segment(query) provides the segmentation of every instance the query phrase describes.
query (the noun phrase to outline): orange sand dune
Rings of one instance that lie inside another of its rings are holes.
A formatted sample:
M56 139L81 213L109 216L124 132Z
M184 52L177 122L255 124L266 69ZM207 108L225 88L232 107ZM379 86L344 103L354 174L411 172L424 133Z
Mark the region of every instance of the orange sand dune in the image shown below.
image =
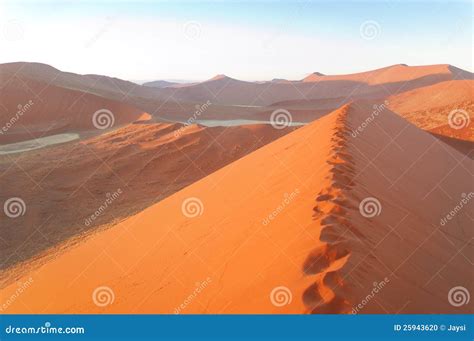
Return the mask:
M38 87L33 85L31 93L22 88L19 90L26 91L18 100L21 102L11 104L13 109L9 108L6 119L11 120L11 114L15 114L17 105L22 105L32 97L35 103L49 102L50 98L43 98L43 89L59 89L58 94L66 93L64 103L68 104L67 109L74 104L74 110L82 109L83 104L74 102L79 96L74 97L67 94L74 90L82 94L95 95L105 99L122 102L149 113L159 121L187 121L196 111L196 104L200 107L207 103L213 103L205 110L199 110L200 118L227 119L243 118L255 112L256 108L247 108L218 105L207 88L195 101L191 95L191 103L182 100L178 102L173 96L174 90L170 86L170 93L163 93L158 89L151 86L143 86L127 81L111 77L96 75L82 75L61 71L47 64L19 62L13 63L0 64L0 82L5 90L10 86L9 82L13 80L19 84L39 83ZM205 85L212 89L220 89L220 84L225 80L215 80ZM8 141L18 140L32 138L18 132L18 136ZM177 84L172 87L186 87L196 84ZM7 96L0 96L0 104L6 100ZM255 94L247 93L247 98L251 95L253 99ZM51 134L59 131L51 130ZM0 88L0 95L4 93Z
M65 132L92 131L97 134L103 132L98 127L115 127L141 119L149 119L150 115L141 110L124 103L83 92L55 86L41 81L31 80L22 80L16 77L11 77L2 84L0 102L0 143L11 143ZM108 111L99 111L103 109Z
M155 89L148 87L140 86L132 82L112 77L91 74L87 75L81 75L62 71L48 65L40 63L19 62L0 64L0 80L5 83L12 78L18 79L23 81L30 80L34 80L44 82L51 85L85 92L117 100L123 100L129 95L136 95L146 97L153 97L156 93Z
M302 80L304 82L312 82L344 80L349 80L361 82L373 85L378 84L397 82L407 81L434 75L448 79L462 79L472 77L470 73L447 64L415 66L408 66L404 64L399 64L374 70L358 73L342 75L324 75L320 73L314 73L309 75Z
M469 141L474 141L474 80L454 80L439 83L434 85L423 87L396 95L388 98L388 106L393 110L414 124L423 129L452 138Z
M0 240L0 269L4 269L29 258L50 247L73 236L93 230L105 224L122 219L138 212L211 173L293 130L289 128L278 130L266 125L207 128L195 125L186 127L181 124L148 124L131 124L100 136L64 145L17 154L0 156L0 200L2 204L11 197L20 197L25 201L28 213L21 218L11 219L2 214L0 218L2 233ZM92 221L85 221L112 195L117 192L122 191L108 208Z
M472 79L472 74L468 72L449 65L408 66L404 65L395 65L384 68L355 74L329 76L318 74L313 74L301 81L291 82L247 82L234 79L223 75L219 75L207 81L177 88L166 88L156 89L156 96L162 99L171 97L177 101L204 103L208 100L215 104L228 105L253 105L266 106L278 102L296 100L311 100L343 97L347 100L365 98L384 98L390 95L445 81L457 79Z
M29 273L0 291L3 302L12 297L21 283L32 282L22 294L2 305L5 313L381 313L473 313L473 302L456 309L447 299L449 289L462 285L473 293L474 287L471 278L473 255L471 222L467 213L472 210L470 162L465 156L387 110L361 129L373 107L352 103L270 144L223 168L136 215L105 231L96 234L64 252L51 254L48 262L38 267L32 267ZM464 198L468 202L451 220L441 220Z
M13 77L23 82L39 81L62 88L72 89L93 94L116 101L121 101L150 114L156 118L170 120L188 119L195 110L195 104L213 103L201 115L201 119L207 118L220 119L259 119L268 116L266 112L275 110L275 108L263 108L272 104L299 101L315 104L318 100L337 99L338 105L362 98L379 99L396 94L454 79L472 79L472 74L450 65L409 66L397 65L356 74L329 76L316 73L305 81L246 82L219 75L205 82L169 86L158 88L151 86L144 86L115 78L96 75L80 75L61 71L47 65L36 63L9 63L0 65L0 82ZM317 111L312 120L327 112L327 108L321 108L316 105L308 109ZM308 120L310 112L296 112L295 120L301 119ZM337 106L329 108L335 110Z

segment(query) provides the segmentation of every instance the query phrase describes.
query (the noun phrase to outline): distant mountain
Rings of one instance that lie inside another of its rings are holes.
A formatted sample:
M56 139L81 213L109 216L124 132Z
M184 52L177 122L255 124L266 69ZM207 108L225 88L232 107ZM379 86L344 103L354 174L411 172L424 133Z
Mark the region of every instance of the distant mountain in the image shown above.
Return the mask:
M11 143L60 133L71 132L90 131L101 134L103 128L110 128L119 126L149 116L144 111L124 102L95 95L93 91L87 92L59 86L40 80L37 74L35 79L27 79L2 73L0 77L1 90L0 121L0 143Z
M264 82L250 82L238 80L223 74L217 75L203 82L181 84L177 82L159 80L141 85L116 78L98 75L80 75L61 71L45 64L33 63L9 63L0 65L0 80L14 76L22 81L31 80L41 81L47 84L69 89L76 90L117 101L123 102L153 115L160 119L173 120L177 118L188 118L194 111L195 105L210 102L214 105L203 115L218 115L230 110L225 109L238 106L238 110L233 110L232 118L247 116L256 112L249 107L267 106L277 103L308 101L315 103L320 99L337 98L344 99L341 103L353 100L370 98L375 99L385 98L389 96L446 81L461 79L472 79L472 73L468 72L447 64L422 66L409 66L401 64L359 73L342 75L325 75L319 72L314 72L300 81L291 81L280 79Z
M218 75L206 81L178 89L163 88L158 89L164 98L171 96L176 100L201 103L209 100L214 103L225 105L256 105L265 106L273 103L290 100L312 100L344 97L351 100L362 98L383 98L401 92L411 90L445 81L457 79L472 79L472 73L457 68L450 65L409 66L398 64L384 68L360 73L341 75L324 75L318 72L312 74L300 81L293 82L280 80L269 82L247 82L234 79L224 75Z
M158 81L153 81L144 83L141 85L145 86L157 88L163 88L172 86L181 84L179 83L166 81L164 80L156 80Z
M472 73L468 72L447 64L419 66L409 66L405 64L398 64L390 66L360 73L337 75L327 75L317 72L310 74L301 81L304 82L338 81L339 80L354 81L372 85L388 83L411 81L425 77L431 77L436 75L437 79L447 78L443 80L462 79L472 78Z

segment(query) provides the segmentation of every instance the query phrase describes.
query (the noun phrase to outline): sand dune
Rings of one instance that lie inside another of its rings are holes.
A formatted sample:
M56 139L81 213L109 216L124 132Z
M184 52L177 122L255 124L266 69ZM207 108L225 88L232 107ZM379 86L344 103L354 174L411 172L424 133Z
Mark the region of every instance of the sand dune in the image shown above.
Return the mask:
M158 81L154 81L143 83L143 86L146 86L158 88L171 87L171 86L180 85L180 83L166 81L164 80L156 80Z
M239 81L223 75L215 79L178 89L158 89L163 96L172 96L178 100L196 102L201 102L209 99L214 103L224 104L269 105L276 102L291 100L310 100L343 97L348 100L362 98L383 98L391 95L444 81L459 79L472 79L472 74L449 65L413 66L396 65L385 68L354 74L329 76L318 73L310 75L301 81L291 82L274 82L260 83Z
M140 85L130 82L110 77L94 75L79 75L60 71L49 66L35 63L12 63L0 65L0 78L13 74L23 80L28 79L38 80L58 86L87 92L115 100L124 101L130 105L162 118L171 119L188 115L195 104L201 104L210 101L215 106L222 106L220 117L231 118L226 112L232 112L233 118L243 118L259 111L241 108L236 114L229 106L238 105L248 105L267 106L278 102L296 100L314 100L332 98L342 98L346 101L364 98L378 99L425 86L456 79L472 79L472 74L450 65L415 66L397 65L362 73L330 76L317 73L302 81L276 82L248 82L234 79L223 75L219 75L207 81L194 84L178 85L161 88Z
M474 110L474 80L454 80L439 83L431 86L423 87L394 96L388 98L389 107L414 124L423 129L442 135L453 138L474 142L474 127L473 122L474 118L473 114Z
M460 69L447 64L420 66L409 66L405 64L399 64L391 66L359 73L340 75L325 75L318 72L309 75L302 80L304 82L312 82L331 81L348 80L360 82L372 85L397 82L404 82L417 79L421 79L430 76L436 76L442 79L465 79L472 78L472 74Z
M240 159L111 228L96 234L62 253L51 253L46 263L38 267L32 265L28 273L1 290L1 297L12 297L19 284L31 279L33 284L3 310L8 313L350 313L357 309L356 313L473 313L473 303L457 308L448 303L447 294L452 287L462 285L472 292L474 288L467 275L472 269L472 231L468 213L472 208L472 200L448 222L439 223L466 195L471 195L470 159L386 109L361 130L373 106L360 103L348 105Z
M134 83L116 78L100 75L81 75L62 71L48 65L40 63L17 62L15 63L6 63L0 65L0 81L5 82L13 76L16 78L24 81L31 80L41 81L53 85L74 90L84 91L104 97L117 100L122 100L128 95L152 96L156 93L155 89L148 87L140 86Z
M11 219L1 214L2 237L0 241L1 269L7 268L71 237L97 228L104 224L123 219L138 212L237 159L295 129L291 128L277 130L265 125L209 128L195 125L185 127L181 124L131 124L100 136L57 147L18 154L0 156L0 203L11 197L21 197L27 205L28 214L21 218ZM85 219L91 215L113 194L119 190L123 191L109 207L91 222Z
M11 143L61 133L87 131L91 131L97 134L103 131L97 128L115 127L135 121L149 119L150 115L128 104L83 92L55 86L42 81L20 79L15 76L9 78L2 85L0 103L0 143Z
M127 81L111 77L96 75L82 75L61 71L46 64L19 62L13 63L0 64L0 81L5 92L11 85L9 81L13 80L20 85L34 83L39 83L39 90L33 87L34 92L25 94L27 101L35 94L36 102L46 101L50 98L43 98L43 89L60 89L59 93L75 93L71 91L78 91L82 94L94 95L117 102L125 103L129 106L148 113L158 120L165 121L186 121L196 110L196 105L203 105L211 98L206 94L205 99L192 102L178 101L172 97L174 93L164 94L158 89L153 87L140 85ZM212 108L202 115L216 115L220 117L236 118L240 111L251 112L253 110L246 110L223 106L213 103ZM77 97L66 95L68 105L72 105ZM24 104L25 99L22 95L21 102L11 104L15 107L20 104ZM28 139L32 137L24 135L14 140ZM184 87L189 84L180 84L175 87Z

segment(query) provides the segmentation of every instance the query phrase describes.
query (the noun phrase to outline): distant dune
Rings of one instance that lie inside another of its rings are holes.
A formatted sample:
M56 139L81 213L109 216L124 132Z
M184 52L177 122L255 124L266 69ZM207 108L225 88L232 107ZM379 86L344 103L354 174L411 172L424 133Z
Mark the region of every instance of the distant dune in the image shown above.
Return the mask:
M126 103L94 95L89 93L53 85L43 81L28 79L22 79L13 75L2 79L0 114L0 143L11 143L60 133L69 132L91 131L97 134L103 132L96 127L117 127L138 120L149 119L151 115ZM98 113L94 119L94 114L104 109L108 110L106 114ZM107 120L102 122L102 118Z
M180 84L180 83L171 82L162 80L157 80L159 81L154 81L143 83L143 86L153 87L157 88L161 88L173 86Z
M63 252L51 251L41 266L30 264L18 283L33 278L34 284L6 308L7 313L330 313L473 313L472 303L456 308L448 303L447 294L452 287L462 285L473 293L474 287L469 278L473 260L462 255L472 255L472 223L468 214L473 208L472 201L450 221L441 224L442 217L458 204L472 184L469 172L472 163L462 154L388 110L381 111L374 122L366 123L373 109L371 103L356 102L343 107L305 127L301 128L234 162L111 228L93 235ZM113 141L116 146L127 141L123 133L92 142L99 150ZM16 282L1 289L1 297L10 297L18 287ZM104 289L110 299L104 304L97 304L97 293ZM192 134L182 140L185 146L198 143ZM162 155L165 160L175 148L171 143ZM149 168L150 174L159 170L161 163Z
M299 100L308 101L332 98L342 98L348 101L366 98L378 99L446 81L461 79L472 79L472 73L462 70L450 65L408 66L401 64L361 73L342 75L324 75L320 73L311 74L302 81L247 82L220 75L199 83L175 85L164 87L145 86L111 77L95 75L79 75L60 71L50 66L36 63L12 63L0 65L0 80L7 74L15 74L17 78L38 80L61 87L78 90L114 100L119 100L157 117L171 119L188 115L194 105L210 101L215 108L219 107L221 118L245 118L260 112L252 107L242 108L236 112L232 106L236 105L255 106L268 106L278 102Z
M455 79L472 79L472 73L448 65L415 66L395 65L389 67L361 73L342 75L323 75L319 73L312 74L301 81L285 82L281 81L264 83L247 82L241 81L222 75L205 82L179 89L160 89L161 95L168 96L172 94L173 98L185 101L198 102L209 99L215 103L223 104L268 105L272 103L290 100L313 100L318 99L344 97L350 100L361 98L380 98L421 87Z
M301 81L306 82L337 81L346 80L355 81L372 85L410 81L435 75L440 79L446 78L447 79L463 79L472 78L472 74L468 72L447 64L420 66L408 66L404 63L395 65L374 70L359 73L340 75L325 75L318 72L309 75Z
M449 137L474 142L474 80L454 80L439 83L434 85L423 87L396 95L388 98L389 107L419 127L432 132Z

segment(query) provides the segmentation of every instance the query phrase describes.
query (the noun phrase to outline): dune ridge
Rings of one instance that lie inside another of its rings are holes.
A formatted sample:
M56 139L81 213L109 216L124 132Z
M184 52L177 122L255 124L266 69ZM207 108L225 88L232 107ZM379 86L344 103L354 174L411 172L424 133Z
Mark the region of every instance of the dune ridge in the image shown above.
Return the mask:
M173 313L204 278L209 286L180 309L180 313L351 313L357 307L356 313L447 313L472 312L472 303L458 308L448 304L447 293L452 287L461 285L472 291L473 285L466 276L472 268L473 236L468 213L474 199L450 223L440 223L442 213L457 205L463 194L472 193L469 170L472 165L467 157L388 110L384 111L358 135L353 136L353 131L363 123L373 109L371 104L355 102L345 106L320 119L285 136L198 181L154 205L52 259L19 279L22 283L32 276L35 284L7 308L7 313L35 312L80 313ZM113 291L116 300L105 307L95 305L90 295L104 284ZM182 213L182 203L189 198L198 198L202 205L200 214L191 218ZM282 303L271 299L272 292L283 287L288 298ZM10 297L17 287L15 282L0 290L0 297ZM282 194L291 190L298 195L289 196L289 204L282 205ZM361 205L368 199L372 200L372 209L364 212ZM271 213L270 223L261 223Z
M350 129L345 125L350 106L348 103L337 112L338 116L335 124L330 156L327 161L329 168L329 173L326 177L330 185L319 192L316 200L317 204L313 208L313 216L320 228L320 240L323 244L309 254L303 265L303 270L306 276L314 276L315 282L304 291L303 300L310 313L348 313L351 309L351 305L339 288L345 285L339 271L346 263L351 254L351 245L340 235L331 235L334 231L333 222L351 229L355 229L345 215L346 190L353 186L351 176L355 172L353 160L347 152L347 146Z
M307 287L302 297L309 313L323 313L398 312L404 309L414 313L436 311L456 312L439 293L447 293L451 286L460 283L467 287L473 286L462 277L472 265L471 256L473 234L466 229L470 222L467 206L464 214L459 214L456 221L448 229L432 215L448 196L455 202L458 197L467 198L473 185L469 183L469 158L448 147L388 112L378 119L385 130L390 127L398 133L392 132L394 139L401 134L407 134L414 143L419 143L419 154L409 153L404 161L401 157L404 146L398 146L399 151L390 153L395 163L379 162L372 164L371 151L364 144L371 145L383 136L372 125L362 138L351 135L363 118L362 113L369 108L365 102L347 104L336 112L338 116L334 129L331 152L327 162L329 169L327 177L331 184L318 193L313 218L320 229L319 240L322 244L310 252L303 265L305 276L314 278L314 283ZM416 168L409 173L423 185L419 187L413 183L409 176L398 175L390 186L380 186L379 181L391 182L391 174L399 162L412 166L420 160L413 158L418 154L423 163L429 162L438 169L436 176L423 175L423 170ZM440 189L437 177L448 171L457 174L458 184L449 181ZM408 293L404 303L397 302L391 295L396 291ZM414 239L413 234L419 235L421 239L415 239L413 247L405 245L405 238ZM373 294L372 288L376 288L377 293L384 288L388 293L382 297ZM381 149L372 149L376 159L390 144ZM431 159L420 152L424 149L431 149ZM472 312L472 304L462 308L463 312ZM375 301L367 308L365 301L369 298ZM450 165L437 164L444 159ZM365 214L363 203L369 201ZM379 245L388 245L388 249L382 250ZM385 173L382 177L377 176L378 171ZM368 271L373 272L373 277L367 276ZM383 212L384 220L378 218ZM436 269L435 275L429 274ZM466 203L472 208L472 202ZM399 308L391 308L401 304Z

